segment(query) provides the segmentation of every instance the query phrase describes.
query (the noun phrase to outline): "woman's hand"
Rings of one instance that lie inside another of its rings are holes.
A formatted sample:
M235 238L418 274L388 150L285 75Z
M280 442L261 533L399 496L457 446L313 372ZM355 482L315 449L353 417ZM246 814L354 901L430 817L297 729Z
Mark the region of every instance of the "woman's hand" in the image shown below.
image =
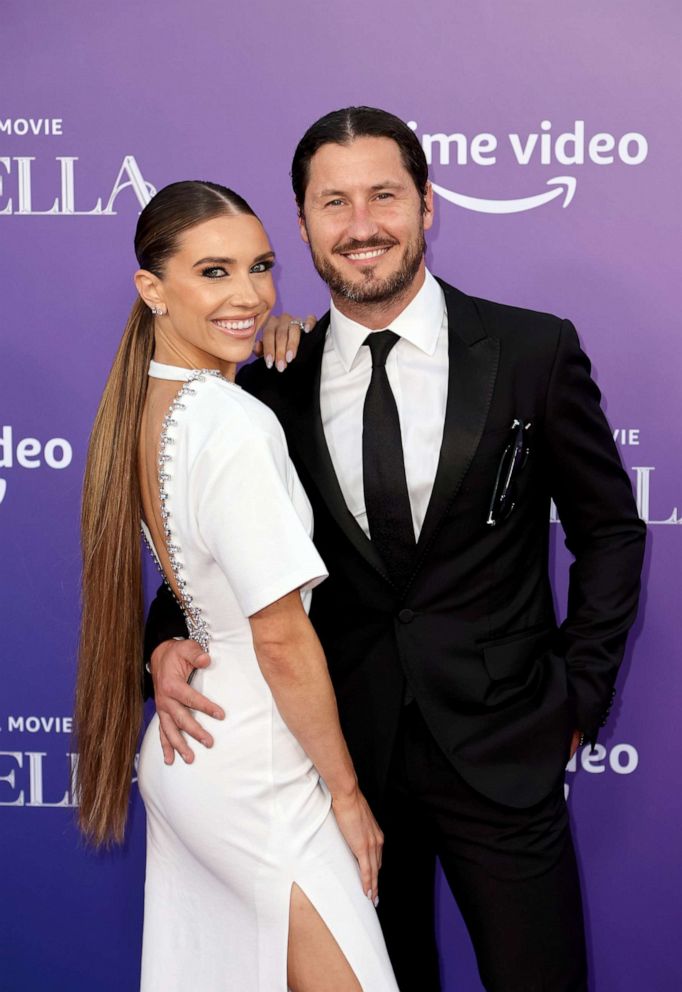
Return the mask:
M384 836L370 809L366 799L357 788L350 796L332 798L332 808L339 827L352 852L357 859L361 875L363 890L376 906L378 902L378 875L381 864Z
M282 373L296 356L300 342L301 332L307 333L313 329L317 321L315 316L311 314L304 319L293 317L289 314L285 313L278 316L270 316L263 327L262 340L257 340L254 347L254 353L258 356L264 356L266 364L268 368L276 367Z

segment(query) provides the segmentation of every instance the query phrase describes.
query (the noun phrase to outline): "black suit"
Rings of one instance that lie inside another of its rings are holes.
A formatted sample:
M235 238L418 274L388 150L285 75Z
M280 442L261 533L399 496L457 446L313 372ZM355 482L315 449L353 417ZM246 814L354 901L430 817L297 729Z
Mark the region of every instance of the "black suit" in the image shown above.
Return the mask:
M412 575L405 589L393 586L375 549L346 508L325 441L319 405L320 368L328 314L302 343L299 356L282 376L258 362L241 370L239 383L274 409L285 430L292 457L314 509L316 544L331 574L315 592L310 616L324 647L336 693L344 731L363 788L381 821L398 741L411 733L426 734L462 789L494 808L538 809L560 790L573 729L578 728L593 742L607 714L628 631L636 614L645 529L637 515L631 488L599 404L600 396L571 324L551 316L474 299L441 282L447 303L449 334L449 385L443 442L431 499L418 542ZM516 506L508 519L492 528L486 521L499 464L515 418L527 424L528 461L513 481ZM567 620L557 629L548 574L550 498L555 500L572 554ZM148 645L181 630L164 597L151 609ZM416 702L405 714L406 683ZM517 988L490 977L490 988Z

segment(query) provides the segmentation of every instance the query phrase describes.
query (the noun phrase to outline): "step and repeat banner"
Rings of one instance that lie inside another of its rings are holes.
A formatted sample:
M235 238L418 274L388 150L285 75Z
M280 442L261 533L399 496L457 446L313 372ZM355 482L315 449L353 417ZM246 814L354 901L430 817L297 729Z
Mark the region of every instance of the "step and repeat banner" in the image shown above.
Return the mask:
M669 0L581 0L569 5L551 0L432 0L409 9L390 0L240 4L151 0L103 5L77 0L33 6L6 0L0 6L0 280L0 568L2 613L0 697L0 989L6 992L131 992L138 984L144 869L144 812L134 784L130 832L124 848L96 855L78 838L70 774L77 760L71 732L79 595L78 512L86 445L96 406L133 297L133 233L138 212L158 188L174 180L197 178L224 182L245 196L263 219L277 253L279 306L299 315L326 310L326 293L300 240L288 174L293 150L305 127L331 109L359 103L385 107L407 120L424 146L436 191L437 220L429 236L428 261L432 271L471 293L573 319L592 360L611 426L649 531L644 596L609 723L595 751L581 750L567 769L566 780L584 886L593 988L602 992L674 992L682 987L678 950L682 870L679 854L680 698L681 421L677 250L679 242L679 6ZM438 879L439 932L445 992L475 992L481 988L467 937L445 884ZM557 521L552 526L557 609L564 613L569 559Z

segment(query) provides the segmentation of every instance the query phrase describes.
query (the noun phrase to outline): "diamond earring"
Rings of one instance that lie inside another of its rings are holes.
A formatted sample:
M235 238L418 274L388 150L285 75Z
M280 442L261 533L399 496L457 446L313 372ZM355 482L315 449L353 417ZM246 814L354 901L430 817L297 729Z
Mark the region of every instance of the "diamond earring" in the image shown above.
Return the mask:
M162 316L166 315L166 309L162 307L150 307L150 310L153 316Z

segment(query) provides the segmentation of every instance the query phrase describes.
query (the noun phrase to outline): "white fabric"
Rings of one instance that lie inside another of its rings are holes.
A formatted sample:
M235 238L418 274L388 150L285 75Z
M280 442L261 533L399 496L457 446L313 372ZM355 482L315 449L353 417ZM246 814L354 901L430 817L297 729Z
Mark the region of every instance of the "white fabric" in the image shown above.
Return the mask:
M389 326L400 338L387 357L386 371L396 402L400 421L406 476L416 540L420 534L433 488L443 435L448 384L448 333L446 305L441 287L427 269L424 284L414 299ZM332 302L330 310L330 324L322 359L320 396L321 414L326 440L346 505L368 537L369 529L364 500L362 457L362 425L364 401L371 376L371 354L363 342L371 331L341 314Z
M330 810L330 796L312 763L282 720L256 659L248 615L294 589L319 582L327 572L310 538L312 517L309 503L288 456L282 429L270 410L234 385L209 376L191 385L195 395L183 399L185 409L174 412L167 485L172 537L192 601L201 610L210 634L210 668L198 671L193 685L226 709L224 722L200 716L216 741L210 750L195 744L195 762L164 765L155 716L142 743L138 777L147 812L147 862L141 992L285 992L289 898L294 882L308 895L341 947L365 992L398 992L374 908L363 892L358 869ZM189 374L153 364L150 373L180 380Z

